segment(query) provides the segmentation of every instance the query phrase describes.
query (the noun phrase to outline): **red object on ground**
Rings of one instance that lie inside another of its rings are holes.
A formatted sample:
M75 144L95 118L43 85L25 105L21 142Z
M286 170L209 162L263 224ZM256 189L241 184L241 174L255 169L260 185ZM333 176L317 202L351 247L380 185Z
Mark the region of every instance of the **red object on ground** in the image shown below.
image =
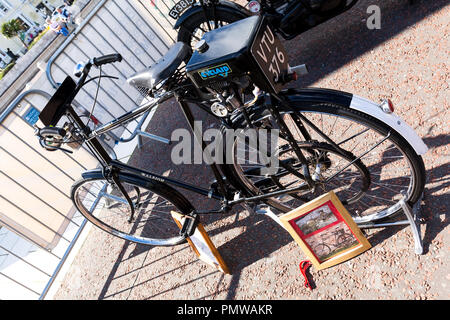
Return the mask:
M312 290L312 286L311 285L306 274L307 269L311 266L311 262L308 260L303 260L305 261L301 261L299 265L300 269L301 272L305 280L304 286L309 289Z

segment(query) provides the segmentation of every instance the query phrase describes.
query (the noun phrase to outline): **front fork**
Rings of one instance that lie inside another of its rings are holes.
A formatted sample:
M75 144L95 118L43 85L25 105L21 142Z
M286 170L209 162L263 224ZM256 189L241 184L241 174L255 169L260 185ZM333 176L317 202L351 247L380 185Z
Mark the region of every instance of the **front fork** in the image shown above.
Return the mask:
M132 222L135 214L137 204L138 205L139 204L140 192L137 188L136 190L137 194L136 201L134 204L127 192L127 191L121 183L118 177L118 170L112 167L104 167L103 170L103 175L107 181L113 185L115 185L120 192L121 192L130 208L131 213L129 218L128 221L130 223Z

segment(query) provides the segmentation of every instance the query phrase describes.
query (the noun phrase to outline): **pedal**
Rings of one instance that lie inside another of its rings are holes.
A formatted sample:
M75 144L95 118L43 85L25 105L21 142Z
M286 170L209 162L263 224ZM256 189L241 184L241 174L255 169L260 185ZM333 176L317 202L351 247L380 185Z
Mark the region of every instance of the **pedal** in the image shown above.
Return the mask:
M194 210L190 215L183 216L185 217L183 225L180 231L180 235L184 237L189 237L193 235L197 226L198 222L198 215L197 215Z

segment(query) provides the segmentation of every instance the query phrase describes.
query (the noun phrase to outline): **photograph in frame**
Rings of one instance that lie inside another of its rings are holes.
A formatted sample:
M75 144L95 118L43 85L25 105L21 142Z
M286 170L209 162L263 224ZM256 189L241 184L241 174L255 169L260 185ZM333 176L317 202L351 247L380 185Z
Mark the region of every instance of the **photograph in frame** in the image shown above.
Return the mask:
M328 193L309 202L287 213L280 217L281 222L311 260L314 266L319 269L323 269L345 261L369 249L370 245L345 208L333 192Z

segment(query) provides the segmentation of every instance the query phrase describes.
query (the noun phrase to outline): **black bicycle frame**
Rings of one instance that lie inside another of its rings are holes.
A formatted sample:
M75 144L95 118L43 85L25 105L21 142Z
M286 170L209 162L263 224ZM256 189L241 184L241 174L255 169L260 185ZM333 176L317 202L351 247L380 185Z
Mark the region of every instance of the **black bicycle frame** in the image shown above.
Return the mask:
M186 183L182 181L159 175L155 173L130 166L117 160L113 160L95 136L91 134L86 141L89 149L99 161L103 167L105 176L109 172L113 181L118 184L114 177L118 170L122 170L136 174L144 178L151 179L185 189L203 196L222 201L228 207L244 202L262 201L275 196L305 190L309 186L303 185L293 188L288 188L261 195L246 197L240 197L234 200L228 199L226 190L227 186L216 163L212 162L208 164L212 171L217 182L218 190L217 194L214 190L202 188ZM186 101L175 94L175 96L194 136L198 143L201 143L202 150L206 149L201 134L199 135L194 129L194 117ZM144 112L146 108L139 108L134 111L127 113L103 126L105 129L101 130L101 133L114 129L130 119ZM82 131L89 130L71 106L67 110L67 115ZM285 125L284 121L281 118L281 122ZM217 212L217 210L207 212Z

